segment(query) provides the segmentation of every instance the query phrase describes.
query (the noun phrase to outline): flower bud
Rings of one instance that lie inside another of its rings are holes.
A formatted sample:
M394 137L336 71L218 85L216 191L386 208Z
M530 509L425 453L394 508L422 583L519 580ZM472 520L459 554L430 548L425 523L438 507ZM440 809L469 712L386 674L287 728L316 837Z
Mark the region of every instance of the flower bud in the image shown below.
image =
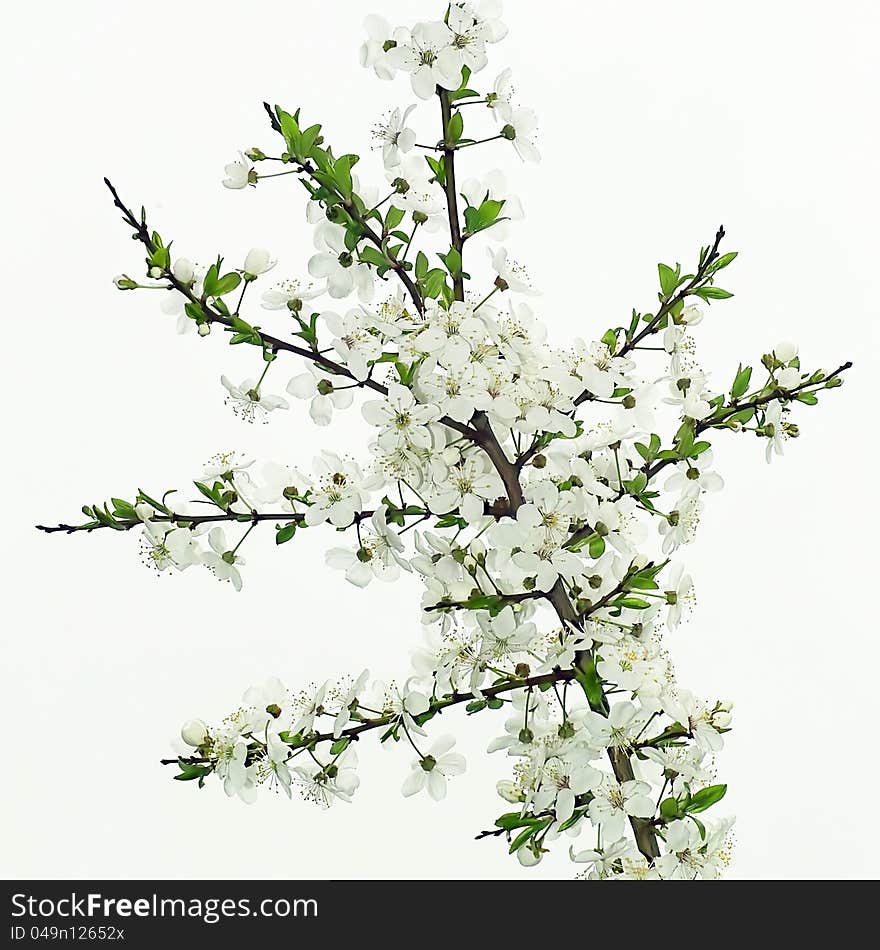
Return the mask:
M791 367L779 371L776 378L778 384L782 389L789 390L795 389L801 382L801 375L798 369Z
M496 790L500 797L512 804L518 803L522 800L522 796L514 782L507 780L501 780L496 785Z
M792 342L782 341L774 347L773 354L780 362L787 364L797 357L799 350L798 346Z
M137 288L138 284L125 274L116 276L113 280L115 286L120 290L132 290Z
M246 277L254 278L268 271L274 266L269 251L263 248L253 248L248 253L245 260L243 269L245 273Z
M684 308L679 317L680 323L688 326L692 326L701 322L704 316L703 312L697 305L691 305Z
M157 266L154 266L149 269L149 276L154 279L160 279L163 275L163 269Z
M180 258L174 262L172 270L173 276L181 283L188 286L193 282L195 276L192 262L185 258Z
M207 725L202 720L194 719L185 722L181 730L181 739L188 745L192 747L197 748L204 744L208 737Z
M529 848L524 846L518 849L517 856L520 864L524 867L533 867L540 863L543 854L536 854Z
M198 325L197 331L200 336L204 337L208 336L211 332L211 327L209 323L202 323Z

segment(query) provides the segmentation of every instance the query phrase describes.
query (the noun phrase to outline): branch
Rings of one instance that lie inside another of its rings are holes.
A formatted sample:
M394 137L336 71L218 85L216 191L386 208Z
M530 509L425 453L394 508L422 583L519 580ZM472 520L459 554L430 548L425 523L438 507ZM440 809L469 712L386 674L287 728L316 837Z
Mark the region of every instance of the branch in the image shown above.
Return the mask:
M228 512L223 514L204 516L194 516L174 514L168 515L159 515L148 520L155 524L173 524L178 527L197 527L202 525L227 522L250 523L258 523L271 521L293 523L300 525L304 522L304 515L289 512L273 513L240 513ZM89 533L106 528L111 528L110 524L95 521L80 525L61 524L52 526L36 525L36 529L48 534L61 533L71 534L81 532ZM125 521L117 518L118 527L113 530L129 531L144 524L142 520ZM356 523L372 517L373 512L361 512L356 517Z
M547 686L562 682L567 682L575 679L575 671L557 669L552 672L522 679L512 678L500 684L474 692L461 693L457 692L448 695L442 699L433 701L424 715L433 715L453 706L478 700L491 699L515 690ZM396 712L365 720L358 725L344 730L338 738L332 733L319 733L305 737L302 743L289 743L292 749L306 747L311 748L322 742L335 741L339 738L357 739L366 732L392 725L399 719L400 714ZM193 764L203 764L209 760L202 757L192 757L183 760ZM179 759L162 759L161 765L177 765Z
M726 233L722 225L718 230L713 244L698 268L697 272L687 285L663 303L660 308L643 329L613 355L623 357L636 348L641 341L654 333L662 322L679 303L683 303L702 282L709 276L708 272L710 267L719 257L719 247ZM584 390L574 401L576 406L595 398L588 390Z
M312 362L334 375L342 376L354 382L357 386L369 389L386 396L388 391L385 386L370 379L363 381L357 380L347 368L315 350L308 349L264 333L260 329L259 336L265 346L276 352L281 351L292 353ZM122 201L109 179L105 177L104 181L113 196L115 206L122 212L125 221L133 229L136 238L152 254L156 249L144 217L139 221ZM233 329L234 323L232 317L228 317L211 308L193 293L191 289L182 283L168 270L163 275L175 289L206 313L209 323L217 323ZM476 435L470 427L448 417L438 420L444 425L472 440Z
M424 302L418 287L407 272L402 262L396 260L389 255L381 236L374 231L352 202L339 195L341 201L346 210L351 216L362 228L367 239L382 251L387 256L391 266L409 293L419 313L424 313ZM291 163L315 181L314 174L316 168L308 161L301 163L293 157ZM280 134L283 134L281 127L269 103L263 102L264 108L269 115L272 129ZM318 185L324 186L318 181Z
M796 395L813 387L823 387L826 382L837 377L853 367L853 362L847 362L817 382L808 381L791 390L773 389L749 401L728 406L720 416L713 416L700 422L695 425L695 436L714 428L719 428L725 424L727 420L741 412L756 409L775 401L786 402L796 401ZM681 457L658 459L654 464L642 469L649 482L660 472L669 466L683 461ZM570 548L587 539L594 532L591 526L584 526L571 535L563 547ZM619 500L629 493L622 489L613 500Z

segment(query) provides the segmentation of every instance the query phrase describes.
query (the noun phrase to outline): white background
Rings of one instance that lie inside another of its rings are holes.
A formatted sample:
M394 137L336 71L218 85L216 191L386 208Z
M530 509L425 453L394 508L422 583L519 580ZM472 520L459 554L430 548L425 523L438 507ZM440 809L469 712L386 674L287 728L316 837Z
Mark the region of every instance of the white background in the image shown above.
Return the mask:
M398 795L410 756L362 744L363 784L354 804L325 812L269 795L251 808L176 782L157 763L185 717L221 718L248 685L276 672L292 687L368 666L383 679L402 674L419 633L415 584L359 592L322 565L323 551L336 538L312 532L277 552L268 533L249 546L245 591L238 596L203 571L158 578L140 566L135 536L45 537L32 530L34 522L75 518L82 502L185 485L212 453L230 447L306 465L321 446L359 451L364 432L354 411L336 432L316 431L301 415L248 429L223 406L219 374L248 375L253 355L176 334L152 296L116 293L109 279L122 270L138 275L141 258L109 203L100 178L109 173L130 203L143 204L179 251L206 262L219 250L238 263L251 245L267 245L281 258L279 273L300 274L312 247L293 180L241 194L221 189L222 166L242 147L274 145L260 104L265 97L322 122L337 150L364 150L368 131L385 109L411 101L406 78L384 85L356 64L364 9L360 3L101 2L18 4L5 15L11 41L2 60L4 249L3 684L4 719L2 873L11 877L474 877L573 874L562 850L537 871L524 872L497 841L472 841L505 807L493 790L509 763L481 752L498 723L443 717L460 736L471 767L440 806ZM719 760L720 779L732 785L725 806L738 815L734 877L872 877L878 768L875 750L877 684L875 434L869 402L878 369L877 6L872 2L606 2L507 4L511 33L481 80L512 63L521 99L541 113L544 165L522 167L504 142L465 154L465 168L508 168L530 215L510 245L545 293L538 306L555 342L601 333L654 301L657 260L689 262L722 221L742 256L725 280L738 296L714 308L699 331L700 359L724 390L741 360L755 360L781 338L794 338L808 366L857 362L844 388L798 414L803 436L769 469L753 439L719 436L717 456L728 490L710 499L698 542L686 552L701 598L695 616L670 641L683 685L737 701L735 730ZM382 0L382 13L401 24L437 14L428 0ZM379 175L374 156L362 176Z

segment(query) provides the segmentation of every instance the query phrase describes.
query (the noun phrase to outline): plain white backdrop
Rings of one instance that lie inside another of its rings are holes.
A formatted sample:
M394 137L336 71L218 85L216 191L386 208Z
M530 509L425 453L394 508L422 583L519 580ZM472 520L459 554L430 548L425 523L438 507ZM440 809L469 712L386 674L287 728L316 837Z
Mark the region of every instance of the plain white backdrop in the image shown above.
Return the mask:
M267 98L322 122L337 150L365 151L369 131L385 109L412 101L406 78L383 84L356 63L365 8L359 3L108 2L19 4L5 16L9 45L3 59L3 400L2 689L5 725L1 873L8 877L154 878L572 876L563 848L536 871L524 872L498 841L473 841L505 807L493 790L509 761L482 753L498 723L448 715L471 765L441 805L399 797L409 754L362 744L363 784L353 805L322 811L267 794L252 808L228 801L215 784L200 793L157 765L184 718L221 718L249 685L277 673L292 687L369 666L382 679L402 675L419 634L416 584L358 591L323 565L323 550L337 539L315 531L277 552L269 535L251 545L242 595L202 571L158 578L140 566L135 536L42 537L34 523L75 518L82 503L185 485L215 451L231 448L305 465L322 446L359 450L365 435L356 411L331 432L315 430L301 413L249 429L224 407L218 375L246 376L254 360L214 339L179 338L151 295L117 293L110 280L118 272L140 273L141 256L111 206L100 178L108 173L131 205L143 204L180 253L206 262L219 251L236 263L253 244L273 249L285 275L301 273L312 248L301 196L292 182L236 194L221 188L222 167L243 147L274 144L260 103ZM505 142L464 153L466 169L507 168L529 215L510 243L544 293L537 306L555 341L598 334L653 304L658 260L689 262L722 221L741 256L726 279L736 299L715 307L699 331L700 360L725 389L740 360L755 360L781 339L795 339L808 366L857 362L845 387L798 414L803 436L770 468L754 439L718 436L716 456L728 489L710 498L697 544L684 551L699 590L698 611L669 641L682 683L707 696L736 699L736 727L717 763L738 823L733 878L872 877L877 873L870 827L877 806L876 687L880 653L876 626L875 383L878 371L877 34L880 18L875 2L740 1L532 3L507 2L511 33L480 80L511 64L522 101L540 112L543 166L521 166ZM374 9L401 24L437 15L430 0L379 0ZM376 156L364 160L362 177L382 180Z

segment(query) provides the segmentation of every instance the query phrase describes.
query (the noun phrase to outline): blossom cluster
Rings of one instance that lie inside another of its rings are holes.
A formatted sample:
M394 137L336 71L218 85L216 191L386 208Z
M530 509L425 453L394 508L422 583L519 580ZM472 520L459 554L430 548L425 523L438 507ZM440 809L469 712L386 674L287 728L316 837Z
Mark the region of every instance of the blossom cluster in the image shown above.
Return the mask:
M240 383L221 377L227 403L244 421L265 420L303 400L315 425L329 426L338 412L360 412L369 434L360 459L325 450L304 474L292 458L260 464L231 452L214 457L194 481L198 505L173 492L84 507L87 522L50 531L140 530L144 560L160 572L202 566L240 591L244 544L254 529L269 524L280 546L321 525L347 533L348 543L329 540L325 561L358 588L410 574L420 580L422 639L402 680L388 684L361 675L291 692L276 678L245 693L241 706L216 726L194 719L183 726L178 780L219 779L228 795L251 803L262 785L324 805L351 801L359 785L357 745L371 732L414 753L401 791L441 799L466 765L451 735L433 735L433 720L461 704L469 715L501 710L504 721L488 751L505 753L513 769L497 790L509 807L485 837L504 837L523 865L532 866L561 838L590 879L715 878L730 860L730 819L707 821L703 814L725 795L712 761L731 726L731 702L701 699L678 685L661 634L688 619L695 587L680 555L695 537L707 496L723 488L710 441L715 432L747 434L763 445L768 461L800 434L791 410L840 385L844 369L805 371L796 344L781 342L719 384L697 361L696 337L711 304L732 296L716 282L737 254L721 252L722 228L690 271L660 263L658 305L593 338L555 346L539 316L539 293L506 246L525 210L500 171L466 177L455 171L475 146L512 144L522 160L538 161L535 113L517 103L509 69L487 86L479 82L490 48L507 34L498 0L449 4L442 19L403 28L369 16L360 62L386 81L405 73L417 102L396 107L377 129L385 185L372 187L353 171L360 159L327 147L320 127L278 107L268 112L281 154L251 147L226 167L225 188L242 191L289 175L302 186L315 247L304 274L267 287L254 307L252 285L266 286L277 263L266 249L254 248L237 269L173 256L168 243L111 193L147 255L145 283L123 274L115 279L120 290L158 289L164 312L205 338L217 329L259 354L260 371ZM421 103L438 100L443 136L437 141L416 126Z

